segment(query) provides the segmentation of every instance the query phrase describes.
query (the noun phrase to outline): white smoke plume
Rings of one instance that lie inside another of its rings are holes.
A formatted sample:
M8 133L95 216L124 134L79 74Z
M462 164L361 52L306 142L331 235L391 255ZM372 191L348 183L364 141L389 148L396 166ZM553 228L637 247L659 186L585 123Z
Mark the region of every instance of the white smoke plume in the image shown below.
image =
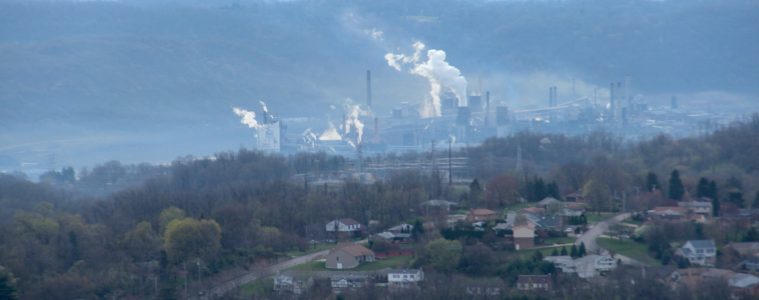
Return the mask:
M263 101L259 101L259 102L261 106L263 111L267 113L269 113L268 107L267 106L265 102Z
M403 65L411 65L409 69L409 73L421 76L427 79L430 84L430 97L424 104L421 113L423 118L436 117L441 116L441 109L440 96L443 91L451 91L456 97L458 101L458 106L467 106L467 100L466 96L467 82L466 78L462 76L459 69L449 64L446 60L446 54L444 50L431 49L427 51L427 61L421 62L421 53L425 46L423 43L417 41L413 45L414 53L411 57L404 54L387 53L385 56L388 65L401 72Z
M361 144L363 137L363 132L365 125L361 122L360 117L362 115L366 115L366 111L362 110L359 105L353 104L349 102L345 104L346 117L344 121L343 128L345 135L350 134L353 129L357 130L356 131L356 144Z
M342 137L337 129L332 122L328 122L328 128L319 136L319 140L322 141L337 141L342 140Z
M241 123L246 125L250 128L252 128L256 129L261 127L261 124L257 123L256 116L255 112L235 107L233 107L233 111L237 116L241 117Z

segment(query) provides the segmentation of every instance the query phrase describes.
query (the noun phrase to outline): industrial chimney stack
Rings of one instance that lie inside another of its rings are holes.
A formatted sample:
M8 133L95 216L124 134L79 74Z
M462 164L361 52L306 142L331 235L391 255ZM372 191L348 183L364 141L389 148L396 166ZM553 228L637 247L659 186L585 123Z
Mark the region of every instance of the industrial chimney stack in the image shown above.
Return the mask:
M372 100L371 81L371 72L372 71L368 70L366 72L366 82L367 80L366 91L367 95L366 96L366 101L367 107L371 108L372 106Z

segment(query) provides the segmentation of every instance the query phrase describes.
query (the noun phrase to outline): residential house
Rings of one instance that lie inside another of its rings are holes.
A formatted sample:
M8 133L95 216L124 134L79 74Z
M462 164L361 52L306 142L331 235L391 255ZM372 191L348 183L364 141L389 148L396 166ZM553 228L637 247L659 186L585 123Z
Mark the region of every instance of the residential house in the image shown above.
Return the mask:
M392 269L388 271L387 276L388 284L392 287L406 287L410 286L415 285L420 282L424 279L424 272L420 269Z
M759 256L759 242L734 242L727 245L726 248L734 250L742 257L753 256Z
M349 269L357 267L360 264L366 262L371 262L375 261L375 254L370 250L358 244L343 244L329 251L326 257L326 268L331 269Z
M551 275L519 275L517 282L517 289L523 291L550 291L552 286L551 283Z
M331 286L332 288L337 290L344 289L353 289L360 288L366 285L369 279L368 275L362 274L338 274L330 276Z
M714 266L716 259L716 246L713 240L689 240L681 247L676 252L676 254L685 258L692 264L704 266Z
M284 293L292 293L297 295L301 294L307 290L312 286L314 282L312 277L308 275L284 274L279 274L274 276L273 289L275 292Z
M582 196L581 192L577 191L579 192L573 192L565 195L564 197L565 201L570 202L583 202L585 201L584 196Z
M730 289L732 298L756 299L759 295L759 277L753 275L742 273L738 273L730 270L711 268L688 268L684 269L677 269L668 277L673 287L680 285L684 285L691 288L698 286L711 281L725 281Z
M534 247L535 231L533 226L527 225L517 225L513 227L513 233L514 245L516 250L520 250L529 249Z
M544 208L548 206L555 205L559 205L563 206L563 202L552 197L547 197L537 202L537 205Z
M688 209L690 213L700 214L709 217L712 215L712 206L711 199L706 198L706 200L698 201L700 200L690 201L682 201L678 202L678 206Z
M528 213L524 215L530 223L536 228L548 231L553 230L563 230L563 221L561 216L554 215L550 216L531 214Z
M688 214L688 209L683 207L675 206L659 206L652 209L648 211L649 215L655 218L666 220L675 220L683 218Z
M498 217L497 212L489 209L481 208L477 208L475 209L471 209L467 215L467 216L466 220L470 222L485 221L494 220Z
M576 271L574 261L572 257L568 256L548 256L543 259L546 261L553 263L555 267L559 269L564 273L575 273Z
M339 219L331 221L326 224L325 228L327 232L335 232L335 231L344 233L361 231L362 229L361 224L355 220L350 218L346 218L342 219Z
M574 259L569 256L549 256L544 258L545 261L551 262L564 273L577 273L580 278L589 278L609 272L617 267L617 260L607 255L589 255Z
M389 242L400 243L404 243L408 241L411 237L411 232L413 229L413 225L404 223L390 228L376 235L382 238Z
M580 278L589 278L604 274L617 268L617 260L607 255L587 255L574 260L575 268L577 273Z
M759 257L752 256L745 259L740 263L740 268L743 270L754 272L759 272Z

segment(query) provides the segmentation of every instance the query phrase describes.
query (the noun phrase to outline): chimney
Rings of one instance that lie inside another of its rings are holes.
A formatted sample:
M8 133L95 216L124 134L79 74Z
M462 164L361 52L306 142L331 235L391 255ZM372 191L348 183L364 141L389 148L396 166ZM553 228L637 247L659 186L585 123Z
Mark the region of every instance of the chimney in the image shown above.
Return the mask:
M611 119L614 119L616 116L616 107L615 98L614 85L613 81L610 85L610 105L611 115L610 113Z
M368 70L366 72L366 79L367 83L366 88L366 101L367 107L372 107L372 101L371 82L371 72L372 71Z
M486 91L485 96L485 115L484 119L485 127L488 127L489 125L490 104L490 91Z

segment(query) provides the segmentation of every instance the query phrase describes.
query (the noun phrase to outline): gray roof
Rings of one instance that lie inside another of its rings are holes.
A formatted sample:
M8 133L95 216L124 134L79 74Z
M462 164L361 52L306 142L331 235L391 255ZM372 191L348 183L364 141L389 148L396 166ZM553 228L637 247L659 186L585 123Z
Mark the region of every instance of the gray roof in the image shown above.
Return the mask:
M420 272L422 270L416 269L392 269L388 270L388 273L399 274L416 274Z
M694 248L699 249L716 248L714 241L715 240L689 240L688 243L690 243Z

